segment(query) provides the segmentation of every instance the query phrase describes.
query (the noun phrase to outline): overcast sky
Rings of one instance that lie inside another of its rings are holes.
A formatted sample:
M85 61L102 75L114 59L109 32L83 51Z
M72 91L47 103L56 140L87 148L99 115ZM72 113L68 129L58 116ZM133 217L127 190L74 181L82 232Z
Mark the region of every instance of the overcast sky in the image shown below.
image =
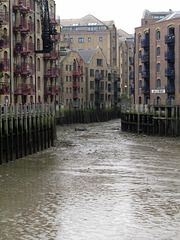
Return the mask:
M60 19L68 19L81 18L87 15L87 14L91 14L95 17L102 21L114 20L117 28L125 31L130 34L134 32L134 28L141 26L141 20L144 10L146 9L150 11L169 11L169 9L176 11L180 11L180 0L169 0L171 1L165 0L128 0L122 1L114 0L106 1L112 3L107 5L105 0L92 0L88 1L84 0L55 0L57 8L57 15L60 16Z

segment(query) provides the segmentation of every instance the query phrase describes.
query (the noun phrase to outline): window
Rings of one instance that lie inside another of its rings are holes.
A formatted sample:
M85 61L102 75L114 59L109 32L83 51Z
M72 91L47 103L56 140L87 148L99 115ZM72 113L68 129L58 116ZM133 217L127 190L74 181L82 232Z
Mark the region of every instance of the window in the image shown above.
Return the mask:
M90 89L94 89L94 82L92 81L90 81Z
M156 34L156 40L160 40L160 31L157 31Z
M38 18L37 23L37 32L40 33L40 22Z
M139 59L143 58L142 57L142 51L140 49L139 54Z
M68 65L66 65L66 71L68 71Z
M97 59L97 66L103 66L103 63L102 65L103 60L101 59Z
M90 77L94 77L94 69L90 69Z
M104 77L104 70L101 70L101 73L103 79Z
M140 34L138 37L138 43L141 44L142 38Z
M37 39L37 50L40 50L40 39Z
M71 71L72 67L73 66L69 65L69 71Z
M66 82L68 82L68 76L66 76Z
M70 42L73 43L73 38L70 38Z
M94 98L94 94L90 94L90 101L93 102Z
M66 93L68 93L68 88L66 88Z
M161 88L161 80L159 79L157 79L157 88Z
M37 64L37 71L40 71L40 59L38 57Z
M83 77L81 77L81 83L83 83Z
M39 76L38 78L38 90L40 90L41 89L40 78Z
M81 88L81 93L83 93L83 88Z
M140 65L139 68L139 73L142 73L142 65Z
M79 38L78 41L79 43L83 43L84 42L84 38Z
M142 81L140 79L139 84L139 88L142 88Z
M102 37L99 37L99 41L102 42L103 38L102 40Z
M72 77L70 75L69 80L70 78L70 83L72 81Z
M104 82L101 82L101 90L104 90Z
M91 42L91 37L88 37L88 42Z
M160 47L157 47L157 56L160 56Z
M160 73L160 63L157 63L157 73Z

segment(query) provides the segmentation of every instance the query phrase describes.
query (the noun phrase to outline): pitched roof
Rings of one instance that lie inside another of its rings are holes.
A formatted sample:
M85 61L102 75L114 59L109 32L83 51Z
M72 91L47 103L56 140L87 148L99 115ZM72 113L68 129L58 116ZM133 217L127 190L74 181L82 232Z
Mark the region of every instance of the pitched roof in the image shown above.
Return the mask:
M97 50L97 48L94 49L93 47L93 49L91 48L87 49L73 49L73 50L78 52L78 53L85 63L89 63L94 54Z
M150 11L146 9L147 10L144 10L143 14L142 19L155 19L159 20L159 19L163 18L172 13L172 11L170 10L166 12L150 12Z
M98 26L102 25L106 25L106 24L93 16L94 15L89 14L81 18L77 19L61 19L61 25L64 26L72 26L76 24L78 25L76 26L86 26L90 24L98 25Z
M171 14L169 14L162 19L156 22L158 22L166 21L178 18L180 18L180 11L175 11L177 12L171 12Z

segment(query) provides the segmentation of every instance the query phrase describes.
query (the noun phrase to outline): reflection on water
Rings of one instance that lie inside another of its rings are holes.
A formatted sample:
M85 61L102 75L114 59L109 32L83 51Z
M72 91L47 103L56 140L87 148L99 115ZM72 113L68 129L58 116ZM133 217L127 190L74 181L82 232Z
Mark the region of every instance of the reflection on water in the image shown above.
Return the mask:
M180 239L180 143L179 139L142 136L120 132L120 120L114 120L107 123L58 127L58 139L56 147L0 167L0 239L31 240L41 239L46 240L112 240L153 239L163 240Z

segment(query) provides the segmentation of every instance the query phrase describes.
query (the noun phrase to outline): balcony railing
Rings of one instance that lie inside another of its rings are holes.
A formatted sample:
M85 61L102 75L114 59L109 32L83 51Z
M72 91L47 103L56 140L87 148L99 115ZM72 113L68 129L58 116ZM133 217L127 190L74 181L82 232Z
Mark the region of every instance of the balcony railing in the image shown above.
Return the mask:
M0 11L0 23L3 24L8 24L9 22L9 13L7 12Z
M14 64L14 74L20 74L27 75L31 75L35 73L35 68L34 64L30 64L24 63L20 65L18 64Z
M25 12L29 10L28 7L27 3L26 5L26 0L13 0L13 9L16 10L25 11Z
M28 43L24 41L25 42L21 41L23 42L14 42L14 52L18 53L18 52L26 54L24 53L33 53L34 51L34 43Z
M79 89L80 85L80 82L74 81L73 84L73 88L77 88L78 87Z
M168 51L166 52L165 53L165 60L174 60L175 58L175 53L172 51Z
M142 40L142 44L141 42L142 47L146 48L149 47L149 40L147 39Z
M170 68L169 68L165 70L165 76L168 77L175 77L175 70Z
M10 60L8 59L1 59L0 66L0 71L10 71Z
M34 31L34 24L33 22L29 22L25 19L22 19L20 24L14 23L13 28L14 31L29 32L33 33Z
M175 86L171 85L167 85L169 86L165 86L165 92L170 94L174 94L175 92Z
M60 52L58 51L54 51L50 53L44 53L43 57L45 58L43 59L58 59L60 56Z
M143 55L141 59L142 62L144 63L148 63L149 61L149 55Z
M166 35L165 38L165 43L168 44L174 44L175 40L175 35L173 34L168 34L170 35Z
M4 48L2 47L7 48L9 47L9 38L10 37L6 36L3 35L0 40L0 48Z
M149 78L150 74L148 70L143 71L141 72L142 78Z
M0 82L0 95L10 94L10 83Z
M51 15L50 13L50 23L53 24L57 24L56 20L55 15L53 12Z
M149 86L143 86L142 89L142 93L147 94L151 93L150 92L150 90Z
M83 73L82 69L78 69L80 70L73 70L73 77L80 76L84 75L83 74Z
M74 92L73 95L73 99L78 99L78 93Z
M60 42L60 33L55 34L57 35L52 35L51 39L56 42Z
M55 86L47 85L49 86L45 86L44 89L44 94L47 95L60 95L60 87L59 86Z
M15 85L14 90L14 94L17 95L35 95L35 85L33 84L17 84L19 85Z
M59 75L59 70L54 68L53 68L46 70L45 68L44 75L46 77L58 77Z

